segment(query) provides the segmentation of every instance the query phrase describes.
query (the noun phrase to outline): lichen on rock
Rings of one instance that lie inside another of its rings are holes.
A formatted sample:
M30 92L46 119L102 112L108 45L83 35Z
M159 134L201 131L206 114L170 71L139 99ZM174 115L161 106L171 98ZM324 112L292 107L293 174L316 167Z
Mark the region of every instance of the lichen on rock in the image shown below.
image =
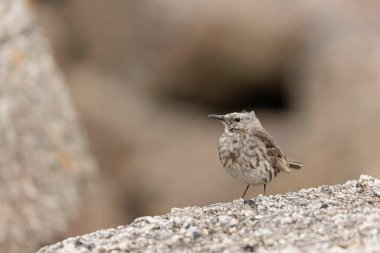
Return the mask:
M33 3L23 0L1 0L0 5L0 177L0 252L33 252L44 244L61 236L67 229L70 220L78 210L82 189L87 186L96 170L96 164L88 150L82 129L70 98L69 92L62 75L55 63L48 43L29 14L28 4Z

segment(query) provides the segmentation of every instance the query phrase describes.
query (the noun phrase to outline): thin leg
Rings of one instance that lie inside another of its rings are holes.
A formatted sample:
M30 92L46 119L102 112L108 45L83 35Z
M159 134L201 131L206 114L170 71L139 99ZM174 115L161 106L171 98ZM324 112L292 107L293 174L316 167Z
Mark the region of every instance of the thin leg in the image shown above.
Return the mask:
M264 184L264 197L266 194L266 184Z
M247 186L242 196L243 200L245 196L250 186L251 185L247 185Z

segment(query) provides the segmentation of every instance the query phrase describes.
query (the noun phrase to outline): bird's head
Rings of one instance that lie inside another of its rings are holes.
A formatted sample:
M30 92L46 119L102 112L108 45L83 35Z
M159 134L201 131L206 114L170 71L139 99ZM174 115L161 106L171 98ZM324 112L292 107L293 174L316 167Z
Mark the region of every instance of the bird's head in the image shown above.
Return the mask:
M261 125L254 112L255 111L250 111L252 112L231 113L224 115L218 115L212 114L207 116L210 118L220 120L224 124L226 132L230 132L236 130L246 130L258 127L262 128L261 127Z

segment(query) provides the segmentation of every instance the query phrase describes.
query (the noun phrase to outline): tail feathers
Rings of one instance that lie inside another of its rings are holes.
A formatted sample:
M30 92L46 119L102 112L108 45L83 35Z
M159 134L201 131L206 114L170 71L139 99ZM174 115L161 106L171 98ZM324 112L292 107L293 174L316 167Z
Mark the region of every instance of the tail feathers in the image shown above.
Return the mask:
M289 160L289 167L292 169L297 169L297 170L302 168L304 165L303 163L296 161L293 160Z

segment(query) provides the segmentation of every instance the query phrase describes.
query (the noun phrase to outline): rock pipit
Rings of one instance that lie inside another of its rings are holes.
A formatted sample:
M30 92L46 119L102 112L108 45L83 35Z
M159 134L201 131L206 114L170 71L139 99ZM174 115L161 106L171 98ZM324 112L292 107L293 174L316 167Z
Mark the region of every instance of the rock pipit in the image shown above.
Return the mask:
M220 160L226 171L234 178L247 185L242 196L243 199L250 185L263 185L265 194L266 184L270 182L274 176L281 172L291 173L291 169L299 169L303 167L302 163L296 161L288 160L279 147L275 143L272 137L263 127L253 111L249 112L233 113L222 115L208 115L209 118L221 120L225 127L224 131L219 140L218 147Z

